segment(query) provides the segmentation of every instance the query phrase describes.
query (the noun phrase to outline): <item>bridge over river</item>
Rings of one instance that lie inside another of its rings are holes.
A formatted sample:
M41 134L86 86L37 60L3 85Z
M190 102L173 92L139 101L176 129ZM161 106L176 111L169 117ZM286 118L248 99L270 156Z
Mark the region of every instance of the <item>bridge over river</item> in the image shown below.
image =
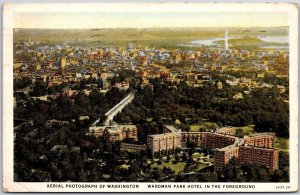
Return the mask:
M112 122L114 117L120 112L121 112L124 107L130 103L131 103L134 98L135 97L133 92L132 92L129 94L117 104L111 109L106 113L105 112L106 119L104 123L105 126L106 124L106 126L110 124L110 122ZM99 119L98 119L92 124L93 126L95 125L101 120Z

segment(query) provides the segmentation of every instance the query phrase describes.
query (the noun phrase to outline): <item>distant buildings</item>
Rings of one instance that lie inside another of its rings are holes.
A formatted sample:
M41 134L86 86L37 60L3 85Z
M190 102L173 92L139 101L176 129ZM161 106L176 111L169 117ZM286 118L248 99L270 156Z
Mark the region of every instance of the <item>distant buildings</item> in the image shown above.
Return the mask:
M220 76L226 79L223 83L217 82L216 87L222 91L225 85L247 87L250 92L252 88L267 87L274 87L272 84L260 82L258 78L267 73L274 73L286 76L288 75L288 51L284 50L260 49L247 50L243 49L229 49L228 42L228 31L226 31L224 37L224 48L201 48L193 50L171 49L171 50L142 47L124 48L126 47L114 48L92 48L64 46L42 46L34 42L26 42L18 43L15 52L16 56L14 59L14 78L18 79L31 78L36 79L43 75L47 76L43 81L50 87L67 83L78 83L84 80L101 80L102 86L98 86L104 91L112 87L116 87L121 90L127 90L129 87L128 81L111 85L109 78L114 77L116 72L122 69L126 69L135 71L137 77L142 77L142 87L151 85L150 79L159 78L164 82L168 82L175 85L181 83L185 83L193 87L200 87L214 80L211 74L214 70ZM236 78L228 73L224 73L225 70L240 71L257 71L259 75L249 78ZM237 94L233 97L237 100L243 98L243 94ZM283 93L286 86L278 87ZM182 65L179 69L177 65ZM26 60L23 59L26 54Z
M36 69L38 71L42 70L41 69L41 66L39 62L37 62Z
M66 65L66 58L61 58L60 61L60 67L61 69L65 69Z
M112 87L118 88L120 90L124 90L125 92L128 88L129 90L129 83L127 82L123 82L119 83L114 83L116 84Z

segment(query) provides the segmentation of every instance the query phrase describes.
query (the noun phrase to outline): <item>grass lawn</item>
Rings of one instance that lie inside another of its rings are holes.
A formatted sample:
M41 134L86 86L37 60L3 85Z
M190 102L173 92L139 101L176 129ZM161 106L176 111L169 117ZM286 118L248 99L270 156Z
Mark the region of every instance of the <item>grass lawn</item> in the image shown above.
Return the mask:
M208 166L204 164L199 164L197 170L196 168L195 172L198 171L199 171L204 168Z
M177 162L177 164L173 164L172 161L175 159L172 159L167 163L163 161L162 160L162 164L160 165L156 164L158 163L156 162L153 164L151 166L152 169L156 167L159 169L163 169L164 167L164 166L168 168L170 168L176 172L177 173L184 170L184 168L186 164L186 162Z
M147 118L147 122L151 122L153 119L154 118Z
M164 167L164 166L173 170L177 173L181 171L183 172L186 165L186 162L177 162L177 164L173 164L174 158L173 158L168 162L164 162L163 160L161 165L156 164L158 163L156 162L153 164L151 166L152 169L156 167L159 169L163 169ZM198 171L208 166L208 165L203 163L199 163L198 168L192 171ZM198 153L194 153L193 156L194 159L200 158L204 156L203 154ZM215 160L212 158L205 158L201 160L204 160L206 162L212 162Z
M289 140L288 138L276 137L275 138L275 147L279 149L279 151L288 152L289 150Z
M207 129L216 128L218 127L217 123L211 122L201 122L201 123L194 125L190 125L191 129L191 131L199 131L201 127L202 128Z
M201 123L194 125L190 125L191 129L191 131L199 131L200 128L209 129L211 129L218 128L218 127L217 123L211 122L201 122ZM241 129L243 130L243 134L246 135L250 135L254 133L255 133L254 130L254 125L250 125L248 126L236 127L232 127L234 131L234 133L235 133L237 129Z
M170 162L167 163L163 161L161 165L159 165L156 163L155 163L152 165L151 166L152 169L156 167L161 170L165 167L164 166L168 168L170 168L175 171L176 174L181 171L182 172L183 172L186 165L186 162L177 162L177 164L174 164L171 162L173 160L170 160ZM208 165L201 163L200 163L197 168L198 169L192 170L194 171L198 171L208 166ZM211 160L207 160L210 161L211 163Z
M199 159L202 157L203 159L207 159L208 162L212 162L213 160L213 158L208 158L208 156L205 156L201 153L196 152L194 153L193 153L192 157L196 159L200 158Z
M200 153L196 152L197 153L193 153L192 157L198 159L196 158L200 158L204 156Z
M243 135L250 135L254 133L255 133L254 130L254 125L250 125L248 126L236 127L232 127L234 131L234 136L237 129L241 129L243 131Z

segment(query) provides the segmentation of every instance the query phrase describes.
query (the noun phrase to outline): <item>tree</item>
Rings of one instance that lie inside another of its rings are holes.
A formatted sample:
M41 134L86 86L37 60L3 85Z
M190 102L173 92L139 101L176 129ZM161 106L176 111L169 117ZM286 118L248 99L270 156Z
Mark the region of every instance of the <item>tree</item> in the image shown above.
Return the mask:
M188 157L187 153L185 151L182 156L182 160L185 161L187 161Z
M240 171L239 166L240 166L237 159L233 158L232 158L225 166L219 175L219 179L222 183L222 181L227 182L238 182L239 180L239 175Z
M238 128L237 130L236 128L235 135L236 136L242 138L243 138L244 135L243 130L243 129Z
M175 154L175 160L176 162L180 161L180 156L177 154Z
M34 84L33 91L29 94L32 96L39 96L46 95L47 93L47 88L46 84L42 81L36 81L35 86Z
M217 177L217 174L213 172L209 171L205 171L204 173L196 175L198 176L197 181L202 182L217 182L219 181Z

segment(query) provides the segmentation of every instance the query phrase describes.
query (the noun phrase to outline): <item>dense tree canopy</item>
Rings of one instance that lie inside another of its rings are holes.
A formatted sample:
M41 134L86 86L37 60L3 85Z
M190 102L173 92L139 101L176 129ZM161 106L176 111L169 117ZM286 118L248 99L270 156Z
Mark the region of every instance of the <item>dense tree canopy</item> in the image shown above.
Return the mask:
M155 124L173 124L177 118L182 124L196 124L203 120L207 120L221 123L222 125L243 126L254 124L256 132L274 132L277 136L289 137L289 128L288 124L289 114L288 104L279 98L280 96L278 92L275 88L265 88L253 89L249 95L245 94L243 99L234 100L233 96L238 92L242 92L241 88L234 88L225 85L224 90L219 90L213 84L202 87L190 87L184 84L175 87L167 83L163 84L157 79L152 80L153 90L150 86L142 89L140 88L137 89L136 97L130 106L125 108L123 112L116 117L116 121L122 123L135 123L142 124L147 123L147 119L155 122ZM182 125L183 128L188 129Z

